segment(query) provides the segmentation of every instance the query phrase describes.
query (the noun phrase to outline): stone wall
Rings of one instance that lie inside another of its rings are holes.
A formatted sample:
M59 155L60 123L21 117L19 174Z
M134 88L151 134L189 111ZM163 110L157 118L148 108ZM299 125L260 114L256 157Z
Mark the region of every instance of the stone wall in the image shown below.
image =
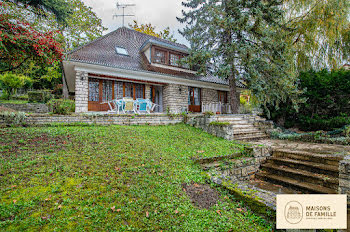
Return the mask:
M86 72L77 71L76 73L75 90L75 112L78 113L84 112L88 112L88 73Z
M207 170L213 181L218 184L223 180L238 181L247 180L253 177L255 173L259 170L261 164L266 161L267 158L271 156L272 152L271 147L263 146L253 146L251 147L246 147L244 152L245 156L238 159L230 155L226 157L218 157L221 159L219 160L214 157L210 159L205 159L205 162L200 165L204 168L203 169ZM199 159L198 163L202 163Z
M211 122L216 122L218 117L214 116L207 116L199 115L201 116L191 117L186 123L197 128L199 128L213 135L229 140L233 140L234 138L234 130L232 125L220 124L222 125L216 124L211 124Z
M201 92L202 100L202 104L217 103L219 102L218 97L218 92L217 90L209 89L202 89L202 94Z
M151 86L147 84L145 86L145 99L151 99L150 90L151 90Z
M348 209L350 206L350 155L347 155L343 160L339 162L339 194L347 194L348 200L347 199Z
M188 87L186 86L174 84L167 84L163 89L163 100L164 112L165 110L165 113L168 108L171 113L181 113L183 108L184 109L188 109Z
M108 125L161 125L174 124L183 122L183 117L179 116L175 117L169 117L165 115L51 115L27 115L25 120L25 124L34 126L39 125L61 124L65 124L65 125L81 123L85 124ZM4 120L0 118L0 125L5 126Z
M48 113L49 111L49 109L47 105L42 103L32 103L18 104L0 103L0 106L7 108L13 109L17 111L32 113Z

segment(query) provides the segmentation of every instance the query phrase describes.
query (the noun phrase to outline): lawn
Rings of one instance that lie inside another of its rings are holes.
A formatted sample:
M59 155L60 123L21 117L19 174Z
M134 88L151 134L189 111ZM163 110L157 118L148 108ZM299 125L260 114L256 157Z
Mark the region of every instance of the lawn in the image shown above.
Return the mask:
M208 209L199 207L191 201L183 186L195 183L206 184L205 173L193 161L190 157L226 155L239 151L243 148L236 143L212 136L199 130L185 125L184 124L164 126L86 126L10 128L0 129L0 228L7 231L24 230L65 231L69 230L110 231L271 231L272 225L248 210L232 196L224 190L211 186L218 191L219 200Z

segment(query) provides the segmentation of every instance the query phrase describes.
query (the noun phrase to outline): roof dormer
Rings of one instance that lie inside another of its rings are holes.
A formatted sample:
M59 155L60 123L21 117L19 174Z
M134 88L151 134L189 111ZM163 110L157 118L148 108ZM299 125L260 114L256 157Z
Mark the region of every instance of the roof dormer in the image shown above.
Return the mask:
M148 61L151 66L159 68L164 70L164 69L194 74L197 72L189 69L188 65L180 63L180 60L187 56L189 54L188 49L183 46L176 46L172 44L151 39L144 43L140 50L144 54Z

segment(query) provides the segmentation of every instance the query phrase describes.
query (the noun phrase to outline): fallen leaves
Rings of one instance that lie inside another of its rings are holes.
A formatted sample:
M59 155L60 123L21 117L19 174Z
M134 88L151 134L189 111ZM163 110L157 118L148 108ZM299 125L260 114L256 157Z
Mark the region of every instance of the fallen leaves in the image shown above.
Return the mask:
M120 212L122 210L120 209L116 209L115 205L114 207L113 205L110 209L114 212Z

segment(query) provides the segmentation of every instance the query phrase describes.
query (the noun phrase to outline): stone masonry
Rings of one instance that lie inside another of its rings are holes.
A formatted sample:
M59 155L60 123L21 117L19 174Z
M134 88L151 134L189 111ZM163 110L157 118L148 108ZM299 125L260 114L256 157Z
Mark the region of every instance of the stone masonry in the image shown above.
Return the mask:
M202 89L201 93L202 97L202 104L217 103L219 102L218 97L218 92L217 90L209 89Z
M339 162L339 194L347 194L348 198L347 203L349 209L350 203L350 155L347 155L343 160Z
M150 93L150 88L151 90L150 85L147 85L146 83L145 88L145 99L150 99L151 98Z
M163 92L164 110L165 112L168 108L171 113L181 113L182 109L187 109L188 107L188 87L186 86L174 84L169 84L165 86L164 85Z
M78 113L87 112L88 110L88 73L86 72L77 71L76 75L75 90L75 104L76 104L75 108L75 112Z
M18 104L0 103L0 106L18 111L32 113L48 113L49 111L49 109L47 105L43 103L32 103Z

